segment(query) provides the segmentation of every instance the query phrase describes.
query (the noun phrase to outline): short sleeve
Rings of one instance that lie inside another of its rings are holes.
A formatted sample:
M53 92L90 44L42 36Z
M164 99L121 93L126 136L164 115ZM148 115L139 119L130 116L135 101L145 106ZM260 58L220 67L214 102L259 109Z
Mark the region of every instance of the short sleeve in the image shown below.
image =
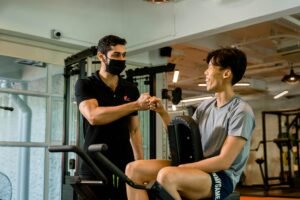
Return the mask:
M132 89L133 93L132 91L133 98L131 98L135 101L139 98L140 94L140 93L137 87L133 87Z
M140 94L139 90L138 89L135 85L133 85L130 87L131 101L135 101L139 98ZM138 112L136 111L134 112L130 115L134 116L138 115Z
M247 140L249 140L250 139L252 134L255 127L255 121L253 113L251 109L249 108L244 108L244 109L236 111L232 117L231 118L229 124L228 134L234 136L240 136Z
M75 96L77 104L78 106L82 101L90 99L95 98L93 95L92 88L90 81L91 80L85 79L78 79L76 83L75 84Z

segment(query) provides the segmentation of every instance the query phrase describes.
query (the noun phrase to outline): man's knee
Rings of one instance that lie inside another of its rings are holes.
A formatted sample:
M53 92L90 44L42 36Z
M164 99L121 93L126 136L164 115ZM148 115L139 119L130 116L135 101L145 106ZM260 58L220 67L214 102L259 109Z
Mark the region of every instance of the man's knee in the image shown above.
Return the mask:
M125 174L130 177L132 177L133 173L134 174L136 166L135 162L131 162L126 165Z
M174 184L176 180L175 170L176 171L175 167L165 167L163 168L159 171L159 172L157 176L157 180L160 184L165 185L167 185Z
M138 161L135 161L128 163L125 170L125 174L130 178L138 177L139 176L141 172L140 173L140 169L142 169L142 165L143 165L141 161L137 160Z

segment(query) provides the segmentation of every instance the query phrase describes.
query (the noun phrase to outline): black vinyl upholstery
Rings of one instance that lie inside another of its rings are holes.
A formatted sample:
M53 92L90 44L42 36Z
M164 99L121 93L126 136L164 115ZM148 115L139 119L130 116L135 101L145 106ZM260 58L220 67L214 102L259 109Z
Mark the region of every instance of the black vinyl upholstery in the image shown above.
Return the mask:
M203 154L201 141L201 137L198 126L195 122L192 117L188 116L176 116L171 122L168 127L168 135L170 152L171 156L172 164L174 166L185 163L198 161L203 159ZM235 191L229 195L225 200L240 200L240 194Z
M192 162L201 160L203 157L202 147L200 135L198 127L194 120L188 116L176 116L171 122L168 127L168 133L169 145L172 163L173 166L176 166L180 164Z

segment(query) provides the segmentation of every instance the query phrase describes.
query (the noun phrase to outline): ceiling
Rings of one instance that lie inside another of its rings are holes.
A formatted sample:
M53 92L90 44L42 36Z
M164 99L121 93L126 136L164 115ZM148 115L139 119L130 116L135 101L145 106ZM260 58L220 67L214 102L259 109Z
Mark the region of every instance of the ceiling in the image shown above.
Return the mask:
M248 60L248 66L244 77L241 82L248 82L251 86L245 87L235 86L235 92L247 98L255 98L263 96L273 96L285 90L290 91L284 98L292 98L300 95L300 83L292 85L280 81L284 75L289 74L292 64L295 73L300 75L300 14L295 14L284 18L253 25L207 37L197 39L179 44L172 45L172 54L168 61L176 64L176 69L180 71L179 79L177 83L172 83L173 72L168 74L168 86L172 89L178 87L182 88L183 98L189 98L197 96L207 96L206 88L197 86L200 83L204 83L204 72L207 66L205 62L206 55L210 50L225 46L234 46L239 48L247 54Z
M290 16L225 32L203 38L194 39L186 42L172 45L172 53L169 62L176 64L176 70L180 71L179 79L177 83L172 83L173 72L168 72L168 88L172 90L177 87L182 88L182 95L183 99L211 95L206 92L206 88L197 86L200 83L204 83L204 72L207 66L205 59L207 54L210 50L225 46L235 46L241 49L247 54L248 60L248 67L242 82L250 83L250 86L246 87L235 86L236 93L246 98L255 99L263 97L268 97L273 98L273 96L287 89L289 93L283 98L289 98L300 97L300 83L292 85L280 81L284 75L289 74L292 64L295 73L300 75L300 14L296 14ZM0 76L9 77L13 79L20 79L22 67L19 62L16 62L15 58L0 56L0 66L11 66L8 68L1 67L0 72Z

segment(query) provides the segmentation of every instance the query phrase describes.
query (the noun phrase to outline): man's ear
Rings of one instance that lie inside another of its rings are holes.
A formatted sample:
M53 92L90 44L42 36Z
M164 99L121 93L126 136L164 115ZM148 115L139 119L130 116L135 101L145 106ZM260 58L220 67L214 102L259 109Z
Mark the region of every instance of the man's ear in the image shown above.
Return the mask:
M229 69L225 69L223 73L223 78L230 78L232 75L232 71Z
M105 61L105 57L103 53L99 52L97 52L97 57L101 63L102 62Z

